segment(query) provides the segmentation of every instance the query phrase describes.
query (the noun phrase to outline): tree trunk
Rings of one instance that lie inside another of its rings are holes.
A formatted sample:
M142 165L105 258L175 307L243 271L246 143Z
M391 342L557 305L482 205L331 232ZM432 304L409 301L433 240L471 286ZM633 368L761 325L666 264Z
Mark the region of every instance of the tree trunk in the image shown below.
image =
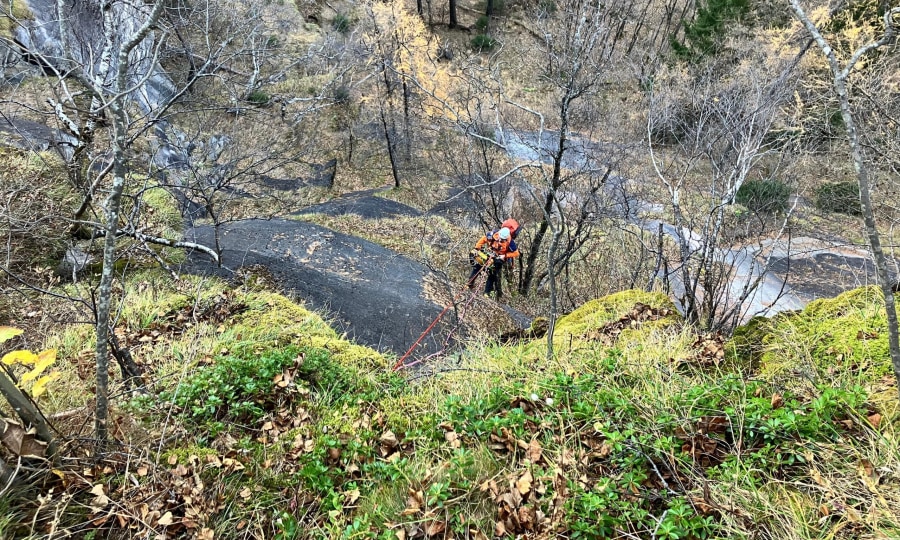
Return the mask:
M15 479L15 470L11 468L0 458L0 493L4 493L5 489L11 485L12 485Z
M394 181L395 188L400 188L400 177L395 152L393 141L392 130L389 128L385 114L383 105L380 110L380 115L386 140L386 142L391 169L392 174Z
M547 337L547 350L546 359L549 366L554 358L554 344L553 340L558 314L558 307L556 273L555 265L556 253L562 231L562 225L559 227L553 227L551 239L547 254L548 260L548 274L550 293L550 307L548 320ZM549 222L549 215L545 217ZM558 211L563 211L559 207Z
M449 28L454 29L458 26L457 13L457 5L456 0L449 0Z
M856 50L844 68L839 67L834 51L800 6L798 0L791 0L791 5L798 18L812 36L828 61L833 77L833 85L839 101L843 120L846 128L851 152L851 157L857 176L860 194L860 201L866 232L873 254L880 287L883 293L888 327L888 337L889 349L893 370L898 383L898 394L900 394L900 332L892 283L889 280L888 265L881 244L871 198L871 189L868 170L862 153L857 131L850 104L847 86L847 78L857 62L867 53L892 42L896 32L893 21L893 16L900 16L900 7L894 8L884 14L885 33L879 41L870 43Z
M402 81L403 100L404 120L405 153L404 157L405 163L409 164L412 155L411 150L410 116L410 98L411 92L405 78Z
M101 452L108 437L109 383L109 324L112 300L112 287L116 257L116 244L122 194L124 190L126 170L125 161L125 132L128 124L121 103L113 103L111 107L114 125L113 152L113 184L105 205L105 231L102 272L98 289L96 331L97 341L95 350L96 372L96 406L95 431L99 444L98 448Z
M553 172L548 186L549 190L542 209L544 216L531 246L525 271L520 288L520 293L525 294L532 284L536 270L536 260L544 237L549 227L549 221L552 217L552 212L555 201L555 193L562 183L562 169L561 164L566 150L565 145L567 141L568 119L569 106L572 101L571 89L567 89L566 95L562 99L560 110L560 126L557 152L553 154L554 161ZM539 150L542 145L540 139L538 142ZM548 265L553 263L548 261Z
M40 440L48 444L47 453L50 458L56 454L56 443L47 421L31 400L19 389L1 366L0 369L0 392L25 425L35 429Z

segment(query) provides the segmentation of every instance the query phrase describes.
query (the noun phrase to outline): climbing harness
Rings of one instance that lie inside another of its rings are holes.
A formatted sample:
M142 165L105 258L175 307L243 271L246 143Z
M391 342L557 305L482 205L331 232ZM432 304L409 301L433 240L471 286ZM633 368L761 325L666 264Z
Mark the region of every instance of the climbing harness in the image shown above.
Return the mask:
M452 300L450 304L444 308L415 341L405 354L393 366L392 371L396 371L416 365L423 362L444 352L449 345L453 335L460 326L462 321L484 284L486 278L485 269L489 268L494 259L487 254L486 264L480 263L481 267L475 275L470 278ZM406 360L445 315L454 305L460 307L460 314L457 326L451 329L443 345L442 350L410 363L406 364ZM462 304L458 303L468 291L469 296Z

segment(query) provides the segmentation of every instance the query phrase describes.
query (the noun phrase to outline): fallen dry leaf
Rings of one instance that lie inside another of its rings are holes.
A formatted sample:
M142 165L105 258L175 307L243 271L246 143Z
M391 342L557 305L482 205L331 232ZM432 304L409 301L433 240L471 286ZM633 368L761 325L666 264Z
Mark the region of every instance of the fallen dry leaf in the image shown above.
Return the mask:
M531 490L532 485L533 481L533 477L530 471L527 471L516 481L515 486L519 493L523 496L527 495Z
M459 439L458 434L454 431L446 431L444 434L445 439L450 445L450 447L456 449L461 447L461 443Z
M172 512L168 511L158 520L158 525L167 526L172 524L174 520L173 521L173 517Z
M431 537L436 536L440 534L445 530L446 526L446 522L438 520L430 522L426 527L425 531L426 537Z
M103 484L95 484L89 493L96 495L92 502L92 506L102 508L108 505L110 501L104 492L104 488Z
M397 437L392 431L388 430L380 436L380 442L389 448L394 448L398 446L399 442Z
M542 452L542 447L540 443L537 439L533 439L529 444L527 449L525 453L525 458L529 460L532 464L539 462L541 458Z
M771 407L774 409L778 409L783 405L784 401L782 396L778 393L773 393L771 400Z

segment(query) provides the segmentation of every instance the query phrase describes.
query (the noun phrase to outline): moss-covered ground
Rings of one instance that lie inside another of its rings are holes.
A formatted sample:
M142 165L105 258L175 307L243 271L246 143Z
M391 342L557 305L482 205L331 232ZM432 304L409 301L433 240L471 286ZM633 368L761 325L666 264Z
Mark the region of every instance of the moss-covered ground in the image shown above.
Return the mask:
M147 392L116 395L116 451L99 464L82 458L55 469L40 500L25 495L3 503L0 535L42 537L62 528L79 537L129 537L159 534L189 538L755 538L897 538L900 533L900 460L896 387L890 386L875 291L863 288L793 315L757 323L732 342L699 335L682 323L666 296L630 290L591 302L558 321L554 355L548 360L545 339L472 343L434 376L389 371L393 359L344 340L321 317L268 288L263 277L246 274L239 285L191 277L174 284L154 272L134 276L116 332L146 371ZM59 349L61 370L71 370L71 380L41 400L49 415L71 405L52 394L71 393L89 345L82 329L74 328L47 341Z

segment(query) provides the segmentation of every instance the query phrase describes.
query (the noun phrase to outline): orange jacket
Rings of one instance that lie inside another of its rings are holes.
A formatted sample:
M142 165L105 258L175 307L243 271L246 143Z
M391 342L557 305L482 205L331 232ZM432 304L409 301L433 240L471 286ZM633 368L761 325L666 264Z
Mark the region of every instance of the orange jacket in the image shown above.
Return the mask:
M475 250L480 250L487 244L495 255L503 255L508 259L518 257L520 253L515 243L512 239L506 240L500 240L498 232L492 231L489 235L485 235L479 239L475 246Z

